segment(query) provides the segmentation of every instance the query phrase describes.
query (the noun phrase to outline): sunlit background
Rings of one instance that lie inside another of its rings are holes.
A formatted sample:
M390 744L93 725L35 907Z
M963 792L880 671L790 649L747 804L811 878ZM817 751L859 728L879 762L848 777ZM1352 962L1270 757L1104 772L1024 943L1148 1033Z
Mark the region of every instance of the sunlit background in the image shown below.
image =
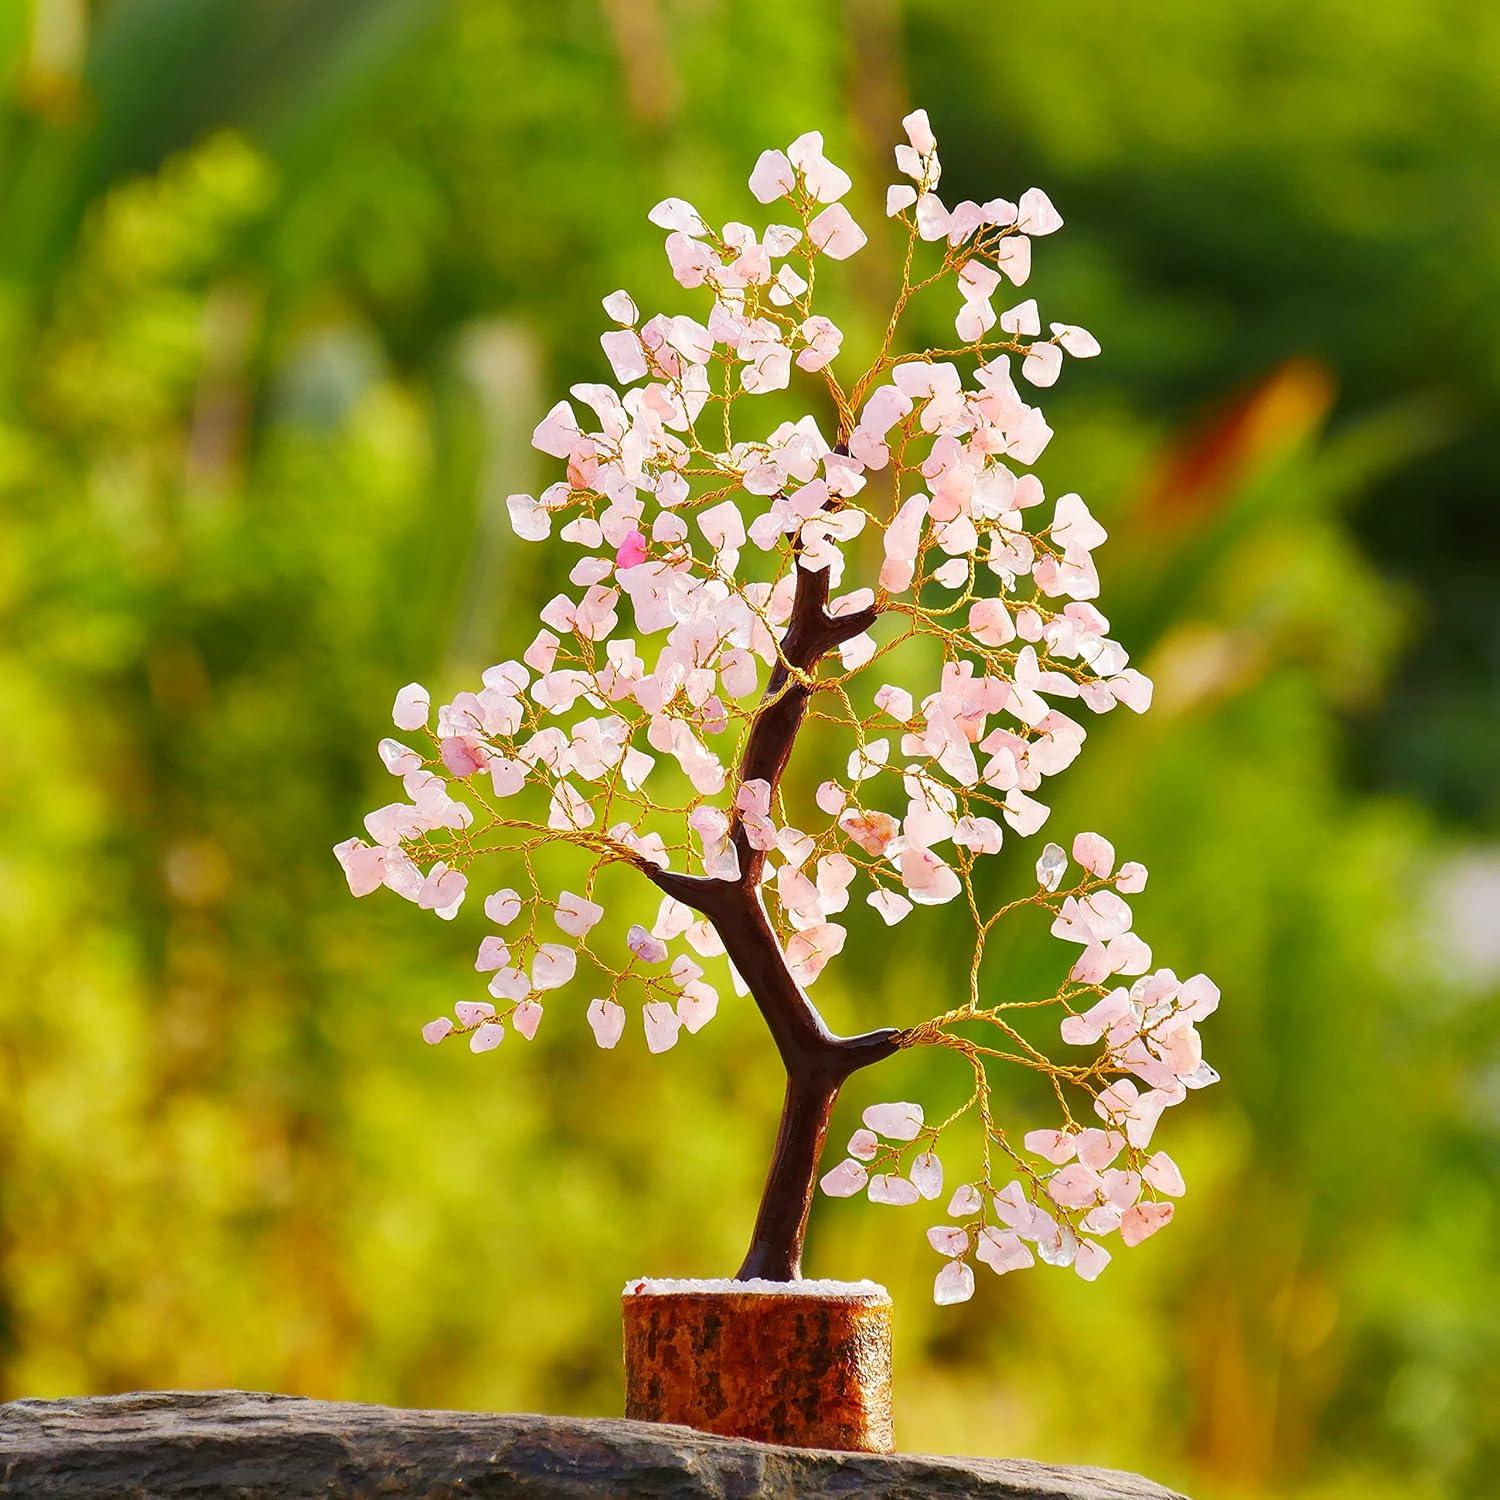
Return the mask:
M670 299L651 203L675 192L719 219L754 211L742 183L759 150L820 127L875 240L841 275L841 310L856 342L888 303L893 272L879 208L902 113L926 104L942 144L950 200L1047 187L1069 224L1036 255L1042 311L1096 330L1106 357L1069 370L1049 403L1048 487L1079 488L1110 529L1102 605L1159 690L1152 715L1099 721L1055 802L1055 827L1097 827L1154 870L1139 921L1163 961L1216 976L1226 1001L1205 1032L1225 1082L1167 1120L1164 1139L1191 1182L1176 1224L1087 1286L1059 1271L990 1279L966 1308L934 1309L920 1212L825 1201L812 1224L810 1273L883 1279L897 1296L898 1434L903 1447L1130 1466L1204 1497L1480 1496L1500 1466L1500 754L1497 478L1500 10L1465 0L1076 0L1066 5L911 0L7 0L0 25L0 1396L228 1385L405 1404L615 1414L621 1403L617 1292L631 1274L726 1274L742 1254L780 1098L775 1054L745 1004L660 1059L635 1034L608 1056L560 1002L537 1039L484 1057L419 1044L416 1027L473 990L466 936L384 894L355 906L329 852L387 792L373 749L396 686L416 677L446 692L527 642L567 559L512 541L503 496L546 482L528 432L569 382L604 378L599 298L623 283L650 309ZM816 992L839 1028L919 1019L961 985L948 913L924 913L891 944L853 943ZM952 1058L906 1056L850 1087L836 1129L874 1097L962 1098ZM1022 931L994 982L1019 993L1057 957ZM996 890L1022 877L1035 849L1006 860Z

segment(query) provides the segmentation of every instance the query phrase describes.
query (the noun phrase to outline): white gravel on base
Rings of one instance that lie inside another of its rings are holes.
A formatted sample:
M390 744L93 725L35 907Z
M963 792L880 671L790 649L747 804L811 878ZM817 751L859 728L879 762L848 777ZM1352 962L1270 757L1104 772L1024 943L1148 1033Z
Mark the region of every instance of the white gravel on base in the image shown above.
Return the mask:
M761 1279L735 1280L727 1278L707 1279L668 1279L644 1278L630 1280L623 1289L623 1296L646 1296L680 1294L757 1294L771 1296L801 1296L822 1297L837 1300L858 1300L884 1303L891 1301L885 1286L866 1280L851 1282L825 1279L784 1282Z

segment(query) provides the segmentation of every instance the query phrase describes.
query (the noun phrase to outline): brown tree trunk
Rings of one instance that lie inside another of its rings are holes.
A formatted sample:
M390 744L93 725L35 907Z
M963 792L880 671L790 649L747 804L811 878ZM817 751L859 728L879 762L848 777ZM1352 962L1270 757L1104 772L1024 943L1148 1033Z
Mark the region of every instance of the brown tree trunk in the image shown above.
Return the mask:
M788 1075L779 1131L748 1251L735 1279L801 1280L801 1258L821 1152L840 1085Z
M758 892L766 851L753 849L737 812L731 833L741 868L735 881L691 876L645 867L645 873L664 891L700 912L712 923L768 1026L786 1070L787 1084L780 1126L749 1250L737 1279L799 1280L803 1245L823 1144L840 1087L852 1073L895 1052L897 1032L888 1027L846 1039L831 1032L791 973ZM792 613L760 707L747 737L738 780L766 780L774 797L814 688L810 675L824 655L874 624L873 609L835 618L827 613L828 573L799 567Z
M787 1081L781 1120L749 1250L736 1279L798 1280L801 1276L801 1256L821 1154L834 1104L844 1081L857 1070L888 1057L897 1049L897 1031L886 1027L846 1038L831 1032L792 975L757 892L743 882L725 882L658 871L652 877L663 890L703 913L723 939L727 954L761 1011L786 1069Z

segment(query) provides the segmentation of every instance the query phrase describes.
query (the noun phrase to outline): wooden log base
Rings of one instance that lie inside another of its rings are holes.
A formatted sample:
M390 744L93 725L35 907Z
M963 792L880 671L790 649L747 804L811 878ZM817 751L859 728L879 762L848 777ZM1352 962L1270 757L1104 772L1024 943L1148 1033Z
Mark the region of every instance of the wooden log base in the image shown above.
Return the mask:
M633 1281L623 1295L627 1419L686 1425L704 1432L782 1445L870 1453L890 1453L895 1449L891 1403L891 1301L884 1288L868 1282L657 1282Z

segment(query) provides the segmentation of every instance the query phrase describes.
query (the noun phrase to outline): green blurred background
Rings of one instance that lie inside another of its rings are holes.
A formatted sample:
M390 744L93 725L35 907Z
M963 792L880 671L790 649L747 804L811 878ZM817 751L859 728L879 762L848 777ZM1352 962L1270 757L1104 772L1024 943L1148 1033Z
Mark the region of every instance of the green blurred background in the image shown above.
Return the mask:
M545 481L528 431L570 381L603 378L598 298L625 283L648 309L673 300L648 206L678 192L720 218L752 209L742 183L760 148L821 127L876 241L842 276L842 315L856 333L880 315L892 276L878 208L903 112L929 107L955 199L1045 185L1069 222L1037 255L1042 310L1096 330L1107 358L1071 371L1052 399L1048 484L1079 488L1110 527L1102 604L1159 687L1152 715L1101 721L1056 801L1054 828L1098 827L1155 873L1140 918L1163 961L1215 975L1226 995L1207 1042L1226 1080L1167 1123L1191 1186L1176 1225L1090 1286L1045 1270L990 1282L967 1309L934 1309L922 1219L859 1203L819 1205L809 1272L882 1278L897 1295L899 1435L903 1446L1132 1466L1205 1497L1480 1496L1500 1466L1500 837L1498 573L1500 10L1463 0L1184 0L968 5L926 0L6 0L0 28L0 1396L226 1384L410 1404L612 1413L620 1407L616 1295L631 1274L723 1274L741 1255L780 1098L776 1060L747 1006L730 1006L701 1038L649 1063L638 1038L602 1057L576 1015L490 1057L420 1046L415 1027L471 989L464 936L386 896L354 906L328 851L386 791L373 751L395 686L416 676L445 692L526 640L566 561L512 543L502 498ZM837 1027L916 1020L949 985L950 914L924 913L891 946L854 944L817 991ZM872 1097L961 1098L952 1059L906 1056L850 1089L838 1126ZM1023 992L1048 956L1019 934L1002 983Z

